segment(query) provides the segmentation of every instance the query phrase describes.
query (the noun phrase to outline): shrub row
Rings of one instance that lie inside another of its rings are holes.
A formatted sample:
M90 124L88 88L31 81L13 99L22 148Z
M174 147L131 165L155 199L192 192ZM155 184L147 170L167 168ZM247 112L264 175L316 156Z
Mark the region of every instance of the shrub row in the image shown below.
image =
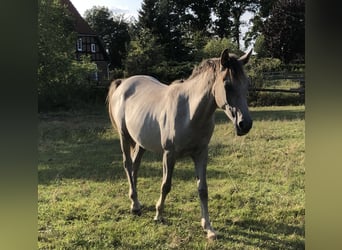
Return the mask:
M295 105L301 105L305 104L305 96L297 93L289 93L267 92L256 92L254 91L249 93L248 101L250 106L256 107L257 106L276 106Z

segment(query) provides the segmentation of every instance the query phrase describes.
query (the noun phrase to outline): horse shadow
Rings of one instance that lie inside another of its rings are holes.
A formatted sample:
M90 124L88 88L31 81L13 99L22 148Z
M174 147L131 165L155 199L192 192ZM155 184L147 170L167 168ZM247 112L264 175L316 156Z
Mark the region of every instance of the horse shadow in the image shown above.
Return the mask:
M63 179L81 179L99 182L127 179L123 166L120 144L117 133L111 126L109 119L102 114L99 114L94 117L89 117L95 122L91 123L82 116L79 118L68 115L56 115L44 116L40 119L46 125L40 126L40 137L38 141L38 184L47 185L51 183L55 183ZM139 177L151 178L156 177L162 178L162 154L158 154L149 152L145 152L142 159L139 173ZM173 177L182 180L191 180L195 179L195 175L194 164L189 157L177 159ZM208 169L208 176L222 176L219 170ZM107 133L107 137L102 135Z
M119 139L104 139L99 136L93 136L86 140L92 143L76 143L69 145L66 141L64 146L54 146L44 149L44 153L39 155L38 161L40 166L38 169L38 184L47 185L51 183L55 183L63 179L79 179L97 181L95 182L113 181L127 179L123 166ZM149 152L144 153L139 171L139 177L151 178L158 177L162 178L162 155ZM195 172L194 165L190 158L185 157L177 160L173 177L182 180L195 180ZM221 176L221 171L212 170L208 170L208 175L213 176Z
M262 220L246 219L245 220L234 222L231 220L225 220L225 228L217 228L219 232L219 240L223 241L227 241L234 242L248 246L256 247L264 249L305 249L305 243L304 239L305 235L305 231L304 227L290 225L283 223ZM294 235L302 236L303 239L301 240L292 236ZM283 237L278 237L281 235Z
M95 181L114 181L118 179L126 179L126 175L123 168L120 144L118 137L104 138L101 134L102 131L110 127L109 121L103 119L102 123L93 128L90 134L82 133L83 137L74 138L72 144L69 139L64 140L63 134L59 138L54 137L57 141L42 149L43 153L38 155L38 161L40 166L38 169L38 184L48 184L64 178L71 179L87 179ZM146 178L153 177L158 177L162 178L162 155L148 152L146 152L142 159L139 175ZM265 120L277 120L284 119L288 120L303 119L305 115L304 111L282 110L264 110L260 111L251 111L254 120L258 121ZM190 180L196 178L192 160L186 159L177 159L174 173L174 177L183 180ZM215 115L216 124L227 123L228 119L223 111L217 111ZM208 168L208 176L216 178L220 176L222 172L218 170ZM63 128L63 133L67 133L67 129ZM183 167L177 167L180 161ZM217 145L218 149L225 145ZM184 165L191 165L191 167L184 167ZM79 127L75 127L74 130L79 130ZM83 138L85 134L87 134L86 138ZM209 163L213 159L209 159Z

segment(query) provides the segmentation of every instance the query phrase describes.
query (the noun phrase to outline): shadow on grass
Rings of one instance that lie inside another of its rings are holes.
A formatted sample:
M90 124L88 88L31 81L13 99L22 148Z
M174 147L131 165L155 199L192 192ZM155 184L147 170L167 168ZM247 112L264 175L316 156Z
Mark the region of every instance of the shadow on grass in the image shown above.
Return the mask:
M122 162L122 155L120 147L120 143L118 139L104 139L97 135L102 129L93 130L89 132L81 131L77 127L73 129L78 132L73 132L67 131L62 128L63 131L56 132L56 136L51 140L41 142L38 164L38 184L42 184L46 185L57 182L63 179L83 179L101 182L105 181L126 180L126 176ZM144 153L139 171L139 177L151 178L156 177L162 178L162 156L148 152ZM172 178L183 180L195 180L194 164L189 157L176 160L175 170ZM211 178L221 178L223 171L208 169L208 175Z
M123 166L119 140L101 141L93 142L97 145L93 150L89 150L89 146L81 145L77 146L73 145L72 150L68 152L60 151L48 152L44 155L40 157L38 172L38 184L45 184L55 183L62 179L83 179L101 182L104 181L114 181L120 179L127 179ZM160 177L162 180L162 156L156 155L149 152L146 152L142 159L138 178L147 178ZM195 174L194 165L189 156L182 159L177 159L173 177L180 180L195 180ZM220 171L208 168L207 172L208 178L223 178L225 170Z
M219 240L225 241L230 241L247 245L264 249L305 249L305 243L304 239L305 235L305 231L304 227L288 225L283 223L279 223L270 221L259 221L250 219L238 222L226 221L226 225L230 225L229 229L220 233L219 236ZM298 237L293 237L296 235Z
M45 115L39 120L45 124L40 127L39 150L38 184L47 184L52 183L64 178L71 179L88 179L96 181L101 181L121 179L127 179L122 164L122 158L119 139L100 136L110 128L109 120L105 112L97 114L76 115L70 114ZM271 110L251 111L254 120L285 120L304 119L304 111L292 110L276 110ZM158 177L162 178L162 156L146 152L143 157L139 174L140 177ZM195 173L192 160L177 160L174 173L174 178L178 178L182 180L190 180L195 178ZM221 110L216 113L216 123L222 123L227 122L228 118ZM224 169L221 171L208 168L208 175L211 178L220 178ZM216 149L209 152L217 151L225 145L216 145ZM219 156L218 155L209 160L209 164ZM179 166L178 162L182 162L183 166Z

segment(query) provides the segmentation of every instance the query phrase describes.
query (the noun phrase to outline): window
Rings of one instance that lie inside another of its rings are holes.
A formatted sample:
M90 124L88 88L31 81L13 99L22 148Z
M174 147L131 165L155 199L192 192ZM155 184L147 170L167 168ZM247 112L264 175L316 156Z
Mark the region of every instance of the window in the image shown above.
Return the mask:
M78 38L80 39L77 39L77 51L82 51L82 38Z
M96 46L93 42L91 45L91 52L94 53L96 52Z

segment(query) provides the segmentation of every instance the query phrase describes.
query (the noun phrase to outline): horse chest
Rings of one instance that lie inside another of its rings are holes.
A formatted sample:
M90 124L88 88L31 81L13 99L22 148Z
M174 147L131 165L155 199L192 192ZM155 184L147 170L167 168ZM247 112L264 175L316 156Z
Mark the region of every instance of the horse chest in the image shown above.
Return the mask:
M174 131L166 137L162 138L162 144L165 149L173 148L176 152L182 155L190 153L194 150L208 145L213 132L214 125L209 123L204 126L195 125L189 125L185 127L176 126Z

